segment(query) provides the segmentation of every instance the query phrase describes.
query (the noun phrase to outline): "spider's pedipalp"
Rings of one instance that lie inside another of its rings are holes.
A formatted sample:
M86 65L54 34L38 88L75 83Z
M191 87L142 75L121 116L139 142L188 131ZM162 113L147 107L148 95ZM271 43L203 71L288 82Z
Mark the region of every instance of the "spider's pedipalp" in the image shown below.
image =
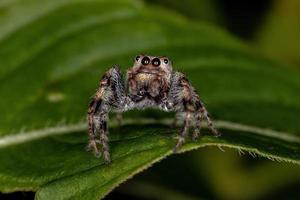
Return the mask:
M125 100L124 83L120 71L116 66L107 71L104 75L100 81L98 88L89 106L88 113L88 122L89 130L88 128L89 136L89 149L93 151L98 157L100 153L103 155L106 162L110 162L110 158L108 140L108 131L107 129L108 113L112 110L120 111L124 108ZM99 134L99 142L101 146L100 152L98 149L96 139Z

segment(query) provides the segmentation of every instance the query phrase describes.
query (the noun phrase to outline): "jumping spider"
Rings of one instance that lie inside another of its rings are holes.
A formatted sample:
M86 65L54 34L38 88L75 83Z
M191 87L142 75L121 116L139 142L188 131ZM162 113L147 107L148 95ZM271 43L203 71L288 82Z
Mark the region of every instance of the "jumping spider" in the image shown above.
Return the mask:
M156 108L168 112L172 111L178 114L184 114L184 123L177 140L174 150L175 153L181 146L188 132L191 122L194 127L193 139L197 139L200 133L200 123L202 119L206 119L208 126L212 133L216 136L220 135L210 119L207 111L200 99L196 91L191 85L185 76L181 73L173 71L171 62L166 56L155 56L139 55L135 57L133 67L127 71L127 75L125 83L118 67L114 66L103 75L96 92L89 106L88 113L88 123L89 143L88 147L99 157L101 152L98 150L97 143L100 143L102 153L106 162L110 162L110 156L108 142L108 135L107 124L109 112L114 112L121 113L133 109ZM95 139L98 134L100 135L99 140Z

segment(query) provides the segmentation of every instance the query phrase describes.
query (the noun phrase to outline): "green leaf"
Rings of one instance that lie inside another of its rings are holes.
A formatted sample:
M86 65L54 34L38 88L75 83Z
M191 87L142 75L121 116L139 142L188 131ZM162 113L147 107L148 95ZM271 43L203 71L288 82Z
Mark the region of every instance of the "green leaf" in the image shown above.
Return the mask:
M184 6L183 7L182 1L178 0L145 0L150 4L166 7L167 8L171 10L171 9L180 13L187 17L192 19L194 20L198 20L207 21L213 23L217 23L221 21L221 13L219 8L218 7L217 2L209 0L191 0L184 2Z
M85 150L87 138L85 117L88 103L102 74L115 63L121 64L123 72L132 64L132 57L141 52L149 54L167 55L173 60L175 69L184 72L201 95L222 133L222 137L214 138L209 132L203 131L203 136L198 142L193 142L188 139L180 152L207 146L224 146L246 151L275 160L300 164L300 125L298 118L300 111L300 78L299 71L288 69L270 61L261 58L241 43L217 28L206 25L189 22L179 15L154 7L144 5L139 1L64 1L50 1L42 4L34 1L30 4L19 2L3 4L0 19L5 31L0 37L0 108L1 112L0 129L0 191L5 192L24 190L37 191L36 199L97 199L104 196L122 182L169 155L174 144L178 130L169 128L173 115L155 111L134 111L125 115L125 125L121 129L116 127L113 121L109 124L112 164L108 165ZM18 19L23 19L22 23L14 23L10 23Z
M195 158L197 167L196 166L197 171L194 173L202 179L200 180L205 180L209 188L212 188L214 194L219 198L226 197L226 199L262 199L269 194L273 194L287 187L298 183L300 179L300 173L299 175L300 165L289 165L285 163L264 162L264 160L260 158L256 159L256 161L249 163L246 159L252 156L243 156L242 158L235 151L228 149L224 149L227 153L222 152L217 149L212 149L212 148L205 151L198 151L197 153L193 154ZM291 197L292 193L287 195ZM228 180L230 180L230 184L228 184Z

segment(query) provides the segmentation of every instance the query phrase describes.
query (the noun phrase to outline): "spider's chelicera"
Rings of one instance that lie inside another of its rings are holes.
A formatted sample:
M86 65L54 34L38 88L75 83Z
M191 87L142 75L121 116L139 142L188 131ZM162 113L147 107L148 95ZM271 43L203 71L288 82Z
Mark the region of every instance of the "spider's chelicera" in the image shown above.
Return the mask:
M178 137L177 142L174 148L174 153L180 148L186 136L191 125L194 126L193 139L198 139L200 132L201 119L205 119L211 132L216 136L220 135L213 124L206 109L200 99L196 91L191 85L185 76L179 72L173 71L171 62L166 56L158 56L138 55L135 58L133 67L128 70L125 82L119 69L116 65L106 72L100 81L98 88L88 108L89 143L88 147L98 156L102 154L106 162L110 162L110 156L108 142L108 137L107 122L109 112L114 112L121 113L133 109L156 108L169 112L171 111L176 113L176 116L183 114L184 118L183 126ZM98 148L97 143L100 143L100 151Z

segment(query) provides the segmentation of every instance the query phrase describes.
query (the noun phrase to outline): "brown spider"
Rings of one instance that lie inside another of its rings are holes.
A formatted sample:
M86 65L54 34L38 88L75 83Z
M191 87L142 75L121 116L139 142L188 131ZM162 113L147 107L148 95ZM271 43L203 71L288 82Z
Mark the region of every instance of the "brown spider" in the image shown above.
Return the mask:
M172 64L168 58L163 56L155 56L137 55L135 59L133 67L127 71L127 75L126 82L124 82L119 68L116 65L106 72L100 81L98 88L89 106L88 115L89 149L93 150L96 156L100 156L100 151L98 150L97 143L100 143L102 153L106 162L110 162L110 156L108 142L108 137L107 122L109 112L115 112L120 113L132 109L157 108L168 112L172 111L178 114L184 114L184 124L181 130L173 151L176 152L181 146L193 121L194 128L193 139L198 139L200 132L200 122L202 118L206 119L209 128L216 137L220 135L214 127L206 109L200 99L197 93L183 74L172 70ZM96 140L98 133L100 136L99 140Z

